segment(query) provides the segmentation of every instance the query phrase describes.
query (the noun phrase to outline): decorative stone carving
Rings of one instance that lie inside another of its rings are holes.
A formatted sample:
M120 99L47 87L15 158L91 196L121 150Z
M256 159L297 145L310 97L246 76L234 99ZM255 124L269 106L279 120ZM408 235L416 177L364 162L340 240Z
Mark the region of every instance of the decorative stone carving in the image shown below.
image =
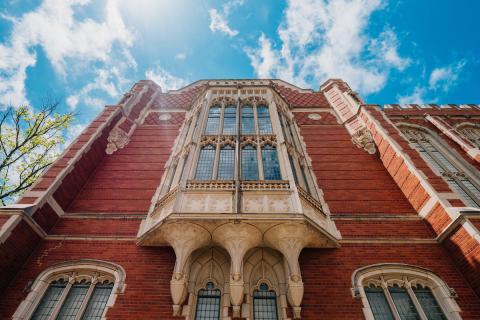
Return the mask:
M214 230L213 235L213 241L217 243L227 250L231 259L230 284L230 296L233 309L233 317L240 317L240 310L243 299L244 284L243 275L243 259L245 254L248 250L260 245L262 238L262 233L255 227L249 224L241 223L227 223Z
M298 259L301 251L311 240L311 236L312 232L306 225L298 223L285 223L274 226L265 233L264 238L267 245L280 251L284 256L287 262L289 270L287 297L289 303L292 307L294 312L294 318L297 319L301 317L301 303L303 299L303 294L304 290Z
M319 120L321 119L321 115L320 115L316 113L310 113L309 115L308 113L308 118L312 120Z
M353 134L352 137L352 141L358 148L362 148L370 154L375 154L376 150L375 144L373 138L371 134L368 130L367 128L364 128L359 131Z
M185 271L185 265L187 260L193 251L207 245L211 241L210 233L205 229L193 223L188 223L176 222L164 226L162 230L163 231L165 240L171 245L175 252L176 257L176 261L174 270L170 284L171 295L173 303L173 312L174 316L179 316L181 312L181 307L187 295L187 281Z
M113 129L112 129L107 140L108 142L106 149L106 153L108 154L112 154L119 149L121 149L127 145L129 141L129 136L126 132L121 129L117 127Z

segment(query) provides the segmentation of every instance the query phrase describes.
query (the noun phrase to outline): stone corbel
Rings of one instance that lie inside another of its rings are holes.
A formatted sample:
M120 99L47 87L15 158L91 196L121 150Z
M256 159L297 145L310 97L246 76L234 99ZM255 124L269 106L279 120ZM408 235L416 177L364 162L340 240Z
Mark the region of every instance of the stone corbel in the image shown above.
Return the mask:
M268 230L265 234L265 241L267 245L281 252L286 260L288 265L288 280L287 299L293 310L294 319L301 319L301 304L303 299L304 287L302 280L300 268L298 261L299 256L302 249L310 243L310 232L306 225L290 223L280 224Z
M370 154L375 154L376 150L375 144L372 136L370 132L367 128L362 128L362 129L356 132L352 135L352 141L358 148L362 148Z
M111 154L112 154L119 149L121 149L127 145L129 141L130 137L129 137L128 133L127 133L118 127L116 127L110 131L110 133L108 137L108 143L106 149L106 153L110 155Z
M187 295L187 282L186 263L192 252L208 245L211 239L210 233L205 229L195 224L189 223L176 223L165 225L162 231L163 237L173 248L176 256L176 261L175 266L170 284L171 295L173 303L173 316L180 316L181 312L181 307Z
M261 244L262 237L261 232L255 227L251 225L242 223L227 223L217 228L213 233L213 241L226 249L230 256L231 260L230 281L229 279L230 289L230 297L233 310L233 317L240 317L240 313L241 305L243 301L244 291L243 266L243 259L247 251Z

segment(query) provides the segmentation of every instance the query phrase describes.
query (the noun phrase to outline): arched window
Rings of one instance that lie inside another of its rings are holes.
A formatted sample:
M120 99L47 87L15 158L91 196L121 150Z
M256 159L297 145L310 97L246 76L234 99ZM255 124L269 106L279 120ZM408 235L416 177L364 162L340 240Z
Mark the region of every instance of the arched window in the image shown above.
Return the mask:
M215 157L215 147L211 145L205 145L200 151L195 179L200 180L207 180L212 179L213 169Z
M105 315L107 307L112 305L115 299L114 295L118 294L124 287L124 272L122 268L116 265L101 261L93 260L79 260L60 264L47 269L36 279L28 296L19 307L12 318L19 319L45 320L60 319L80 319L84 320L97 319L102 319Z
M241 108L242 114L241 121L242 119L241 128L242 134L246 135L247 134L255 134L254 113L253 107L249 106L244 106Z
M215 320L220 319L221 301L221 293L219 289L215 289L213 282L208 282L204 289L199 290L197 298L197 303L195 316L195 320Z
M241 160L242 168L242 180L258 180L258 168L257 151L255 147L250 145L246 145L246 146L242 148Z
M232 135L236 133L236 107L234 106L226 106L224 112L224 119L223 130L223 134L230 134Z
M205 130L205 134L217 134L219 129L221 112L221 108L217 106L212 106L209 111L208 116L207 122Z
M235 150L231 145L226 145L220 149L220 153L218 171L218 179L223 180L230 180L234 178L235 166Z
M277 320L278 318L277 312L276 295L275 291L270 291L268 285L265 283L261 283L259 287L253 294L253 320Z
M458 306L453 299L454 295L452 290L436 275L428 270L418 267L400 264L379 264L356 270L352 278L354 295L362 299L365 306L364 311L366 319L383 320L416 320L436 320L461 319Z
M480 126L476 126L473 124L463 124L465 125L460 125L457 130L474 145L478 148L480 148Z
M436 172L445 179L454 192L457 192L465 201L468 206L480 207L480 184L464 170L461 159L457 159L430 134L423 130L410 127L402 127L401 131L408 139L410 143L422 156L425 160L432 168Z
M269 110L267 106L261 105L257 107L258 126L260 135L261 134L271 134L272 132L272 128L270 118Z
M281 180L280 166L278 160L277 151L275 147L270 145L265 145L262 149L262 161L264 177L265 180ZM294 168L291 169L295 170Z

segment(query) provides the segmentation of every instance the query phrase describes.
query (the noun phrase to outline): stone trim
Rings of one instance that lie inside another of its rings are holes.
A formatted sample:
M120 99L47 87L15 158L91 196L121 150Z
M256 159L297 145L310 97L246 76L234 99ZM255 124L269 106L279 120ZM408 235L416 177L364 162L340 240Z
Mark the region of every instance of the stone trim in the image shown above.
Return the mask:
M419 285L430 288L434 296L449 320L461 320L460 309L455 300L457 296L454 290L447 285L440 277L430 270L421 267L399 263L381 263L360 268L354 271L351 278L352 286L352 296L361 300L364 306L363 310L366 320L374 320L374 316L367 298L364 288L368 284L372 283L383 288L395 319L401 320L395 308L392 309L393 303L387 289L394 284L407 288L411 299L419 313L422 320L428 320L415 296L411 289L411 285Z
M105 279L111 280L114 284L113 288L108 300L104 311L102 315L102 319L106 319L106 314L109 308L113 306L118 295L123 293L125 289L125 270L119 265L106 261L90 259L83 259L79 260L66 261L49 267L40 273L29 289L29 294L21 303L12 317L15 320L24 320L29 319L49 286L51 281L61 278L68 280L69 284L67 287L77 279L86 279L91 281L92 285L97 281L102 281ZM57 301L56 311L50 318L54 318L65 298L65 289L61 299L58 303ZM87 294L82 305L83 311L89 298ZM80 319L82 311L76 318ZM90 295L93 290L89 290Z

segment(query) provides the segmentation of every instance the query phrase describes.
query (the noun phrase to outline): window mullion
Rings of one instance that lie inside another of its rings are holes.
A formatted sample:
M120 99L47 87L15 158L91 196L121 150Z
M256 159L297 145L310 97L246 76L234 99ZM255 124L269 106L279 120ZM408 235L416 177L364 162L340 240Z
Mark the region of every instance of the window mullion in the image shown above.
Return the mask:
M222 103L220 114L219 124L218 133L219 135L223 134L224 121L225 113L225 103Z
M214 160L212 176L211 178L215 181L218 177L218 173L220 149L220 145L217 139L215 151L215 156Z
M259 180L264 180L263 164L262 153L262 147L258 138L257 139L257 154L256 152L257 157L258 169L258 174Z
M382 279L382 287L383 291L388 303L393 315L395 318L395 320L402 320L397 310L394 302L393 299L390 294L387 283Z
M260 133L259 134L258 118L257 109L257 105L255 102L252 107L253 109L253 113L254 119L253 119L255 131L255 135L257 135L257 137Z
M74 277L70 277L69 280L69 281L64 290L62 293L62 295L49 318L51 320L55 320L58 315L59 312L74 282Z
M78 312L75 318L75 320L81 320L82 317L88 303L90 299L96 284L96 279L94 279L91 283L89 288L86 294Z
M406 280L404 285L416 309L422 320L428 320L428 318L424 312L421 306L412 289L411 290L411 286Z

